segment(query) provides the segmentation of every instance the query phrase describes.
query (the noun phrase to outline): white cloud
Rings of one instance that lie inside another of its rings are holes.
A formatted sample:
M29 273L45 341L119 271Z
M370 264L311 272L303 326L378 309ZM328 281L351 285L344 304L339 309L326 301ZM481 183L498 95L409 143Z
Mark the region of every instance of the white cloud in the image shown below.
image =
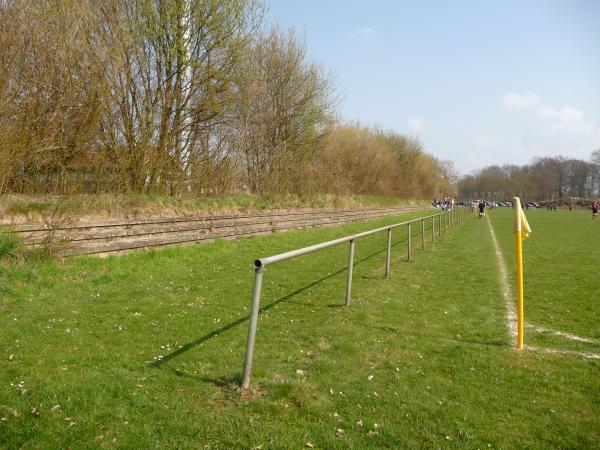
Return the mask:
M357 33L360 35L369 37L375 34L375 30L372 28L368 26L365 26L357 30Z
M411 118L408 123L408 128L410 132L414 134L418 134L420 133L424 130L425 126L425 125L424 121L420 118Z
M540 101L539 97L535 94L531 92L530 92L520 94L518 93L510 93L505 96L501 101L502 106L507 108L520 109L530 109L535 107L539 105Z
M590 146L600 145L600 124L592 120L586 118L584 112L568 104L557 106L544 102L541 97L531 92L527 92L522 94L515 93L511 93L505 96L501 101L502 106L506 108L527 111L532 119L539 135L548 136L558 136L581 139L591 139Z
M584 152L589 153L600 146L600 123L586 117L583 111L568 104L558 106L547 103L539 96L531 92L525 93L510 93L500 100L501 105L506 109L523 111L528 113L528 118L532 122L528 139L532 143L537 143L540 148L556 149L557 153L578 153L572 156L582 157Z

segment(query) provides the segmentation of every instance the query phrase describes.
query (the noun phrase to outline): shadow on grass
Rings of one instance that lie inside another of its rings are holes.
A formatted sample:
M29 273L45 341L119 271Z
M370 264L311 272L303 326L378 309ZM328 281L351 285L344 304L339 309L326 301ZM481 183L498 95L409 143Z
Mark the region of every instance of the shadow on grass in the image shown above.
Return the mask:
M184 345L180 348L165 356L160 360L155 361L149 364L149 366L159 368L165 363L171 360L193 348L231 329L248 321L250 316L248 315L241 318ZM259 309L259 315L271 309L281 303L326 280L347 271L347 267L323 277L288 294ZM359 260L355 261L354 266L366 261L386 251L385 247L384 249L374 252L364 257ZM401 240L391 245L396 246L407 240ZM343 307L343 303L338 305L326 305L330 307Z

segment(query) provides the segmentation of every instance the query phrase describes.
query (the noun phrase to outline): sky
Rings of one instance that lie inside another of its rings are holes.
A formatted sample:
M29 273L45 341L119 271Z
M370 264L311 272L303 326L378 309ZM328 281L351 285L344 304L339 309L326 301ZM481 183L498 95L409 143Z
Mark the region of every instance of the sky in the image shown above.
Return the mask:
M600 0L405 1L401 0L268 0L267 22L284 28L293 27L305 41L310 59L332 74L340 99L340 116L345 121L354 121L418 137L428 153L440 159L452 160L460 173L465 174L491 164L527 164L535 157L562 155L587 160L593 150L600 149Z

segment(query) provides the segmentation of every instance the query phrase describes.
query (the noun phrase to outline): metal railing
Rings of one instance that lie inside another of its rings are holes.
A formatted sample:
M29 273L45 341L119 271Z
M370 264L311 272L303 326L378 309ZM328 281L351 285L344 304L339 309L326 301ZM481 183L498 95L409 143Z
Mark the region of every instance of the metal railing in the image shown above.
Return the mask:
M460 222L468 214L465 209L460 208L390 225L329 241L256 260L254 262L255 278L247 341L242 380L242 388L249 388L253 354L256 335L260 302L264 272L267 266L320 250L344 243L349 242L348 268L345 303L346 306L350 304L352 287L352 276L354 261L355 244L358 239L378 233L388 231L387 244L385 277L389 277L390 273L392 238L392 229L407 225L408 238L407 243L407 258L410 262L412 257L411 224L421 222L421 247L425 249L425 221L432 220L432 242L435 242L436 230L436 217L438 222L437 229L438 236L446 232L451 226Z

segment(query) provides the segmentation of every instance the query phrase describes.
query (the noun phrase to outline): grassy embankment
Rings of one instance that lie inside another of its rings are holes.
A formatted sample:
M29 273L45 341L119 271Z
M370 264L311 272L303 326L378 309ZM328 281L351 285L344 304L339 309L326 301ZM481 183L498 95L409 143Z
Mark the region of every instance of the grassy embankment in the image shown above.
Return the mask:
M409 205L428 205L426 201L402 200L376 196L344 196L320 195L304 198L293 196L285 196L273 198L247 194L233 195L208 197L174 197L158 195L76 195L64 197L54 196L40 197L13 195L0 198L0 218L4 222L42 221L49 216L60 214L89 219L112 219L165 216L182 216L212 213L249 212L282 209L319 208L344 209Z
M0 302L0 447L245 448L376 448L446 447L451 448L590 448L600 442L599 361L513 349L508 336L493 247L487 227L473 216L406 262L404 234L396 231L391 278L383 280L385 235L375 236L357 242L352 306L343 308L347 246L337 247L271 267L266 272L253 375L253 395L244 395L235 388L241 374L253 273L250 265L253 259L392 222L393 218L343 227L282 234L100 259L81 257L63 263L27 264L4 271ZM588 282L577 285L579 302L588 305L582 323L568 318L560 290L574 283L557 283L557 275L600 267L599 254L589 251L589 238L567 241L565 228L546 221L540 212L538 219L530 214L535 233L527 243L527 317L537 323L594 336L592 313L598 315L597 287ZM535 257L558 291L552 300L559 315L533 306L550 298L547 281L535 285L531 268ZM492 222L508 256L511 246L510 211L492 211ZM575 224L583 238L591 231L583 219ZM552 247L539 241L552 236Z

